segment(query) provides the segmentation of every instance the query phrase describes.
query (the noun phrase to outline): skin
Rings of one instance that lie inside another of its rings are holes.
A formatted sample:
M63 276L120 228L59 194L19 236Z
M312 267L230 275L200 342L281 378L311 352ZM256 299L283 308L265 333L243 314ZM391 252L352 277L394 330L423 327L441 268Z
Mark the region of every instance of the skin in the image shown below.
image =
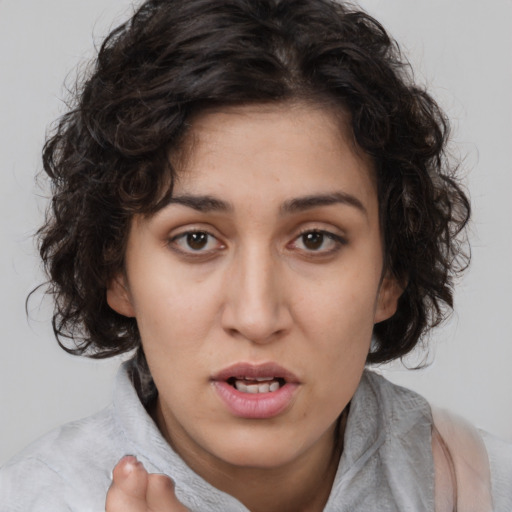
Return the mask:
M128 237L125 272L111 282L106 296L110 306L119 313L136 318L148 363L159 394L154 417L166 439L194 471L218 488L236 497L253 512L321 511L327 501L339 459L334 435L338 418L354 394L363 372L374 324L394 315L401 288L384 273L376 187L371 163L355 146L342 114L300 103L231 108L204 114L194 120L181 156L171 155L181 166L173 197L187 197L188 205L173 202L151 217L134 217ZM285 411L270 419L248 419L234 416L220 399L212 382L212 375L237 362L263 363L275 362L297 375L299 384ZM216 208L203 211L190 205L190 198L214 197ZM120 495L125 473L121 471L112 488ZM121 510L111 498L109 512Z
M189 510L178 501L174 493L174 486L171 480L164 475L156 474L148 474L143 466L135 457L126 456L115 467L113 473L113 482L108 493L106 503L106 512L185 512Z

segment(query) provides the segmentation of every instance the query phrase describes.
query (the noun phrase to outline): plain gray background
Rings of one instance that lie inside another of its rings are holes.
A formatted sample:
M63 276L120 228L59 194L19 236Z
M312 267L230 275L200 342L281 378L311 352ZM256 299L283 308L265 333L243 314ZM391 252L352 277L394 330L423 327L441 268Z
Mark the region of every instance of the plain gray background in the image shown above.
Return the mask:
M455 154L464 155L474 212L472 228L473 265L457 290L455 317L433 335L428 361L435 360L427 370L409 372L398 364L382 370L395 381L416 389L437 404L453 409L484 428L512 441L512 336L511 332L512 244L512 68L512 0L361 0L360 4L381 21L402 46L412 63L419 81L427 84L453 121ZM0 464L41 434L62 423L92 413L110 402L113 376L120 361L95 362L66 355L53 340L50 324L51 306L37 295L30 304L31 321L26 320L24 301L28 292L43 280L31 235L40 223L45 205L44 191L35 187L34 176L40 168L40 152L47 124L65 111L63 81L76 65L93 55L93 40L99 42L111 26L125 19L131 11L129 0L25 0L0 0L0 223L2 246L0 254L1 289L0 302L2 352L0 359ZM414 364L426 357L421 351L407 363Z

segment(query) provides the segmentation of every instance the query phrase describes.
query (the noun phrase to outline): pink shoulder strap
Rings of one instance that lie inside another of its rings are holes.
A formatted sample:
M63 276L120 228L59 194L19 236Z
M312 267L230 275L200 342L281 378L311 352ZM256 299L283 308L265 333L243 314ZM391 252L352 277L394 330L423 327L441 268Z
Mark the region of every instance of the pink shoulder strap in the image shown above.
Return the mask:
M432 445L435 473L435 512L492 512L493 508L492 501L490 468L487 452L481 436L473 426L461 418L443 409L432 408L433 421L432 438Z

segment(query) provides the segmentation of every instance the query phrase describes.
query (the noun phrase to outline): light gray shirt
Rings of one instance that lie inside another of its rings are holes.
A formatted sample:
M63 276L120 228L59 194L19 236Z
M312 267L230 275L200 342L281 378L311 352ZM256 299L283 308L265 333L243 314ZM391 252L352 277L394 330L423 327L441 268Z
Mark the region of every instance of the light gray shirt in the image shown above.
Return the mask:
M248 512L238 500L213 487L192 471L167 443L141 402L130 377L129 365L125 363L118 374L112 405L95 415L63 426L51 432L31 445L0 469L0 512L103 512L112 469L125 454L136 455L149 472L167 473L175 482L177 497L194 512ZM383 512L432 512L434 508L434 472L431 447L432 418L429 404L416 393L392 384L377 374L366 370L352 400L344 438L344 447L330 497L324 511L330 512L378 511ZM484 440L490 457L495 512L512 512L512 446L484 434Z

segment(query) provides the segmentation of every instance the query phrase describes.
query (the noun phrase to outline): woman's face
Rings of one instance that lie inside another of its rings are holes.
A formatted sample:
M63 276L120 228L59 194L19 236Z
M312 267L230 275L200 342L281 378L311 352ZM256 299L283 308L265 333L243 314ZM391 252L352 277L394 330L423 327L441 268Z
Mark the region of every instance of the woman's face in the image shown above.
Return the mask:
M157 388L159 426L186 461L199 461L257 468L277 468L331 448L336 421L357 388L368 352L374 323L387 319L394 313L399 292L393 281L383 277L383 255L376 190L370 162L355 152L352 140L336 115L318 108L288 105L232 108L202 115L193 122L171 202L151 218L137 217L133 220L126 252L126 273L111 283L107 298L112 308L137 320L146 357Z

